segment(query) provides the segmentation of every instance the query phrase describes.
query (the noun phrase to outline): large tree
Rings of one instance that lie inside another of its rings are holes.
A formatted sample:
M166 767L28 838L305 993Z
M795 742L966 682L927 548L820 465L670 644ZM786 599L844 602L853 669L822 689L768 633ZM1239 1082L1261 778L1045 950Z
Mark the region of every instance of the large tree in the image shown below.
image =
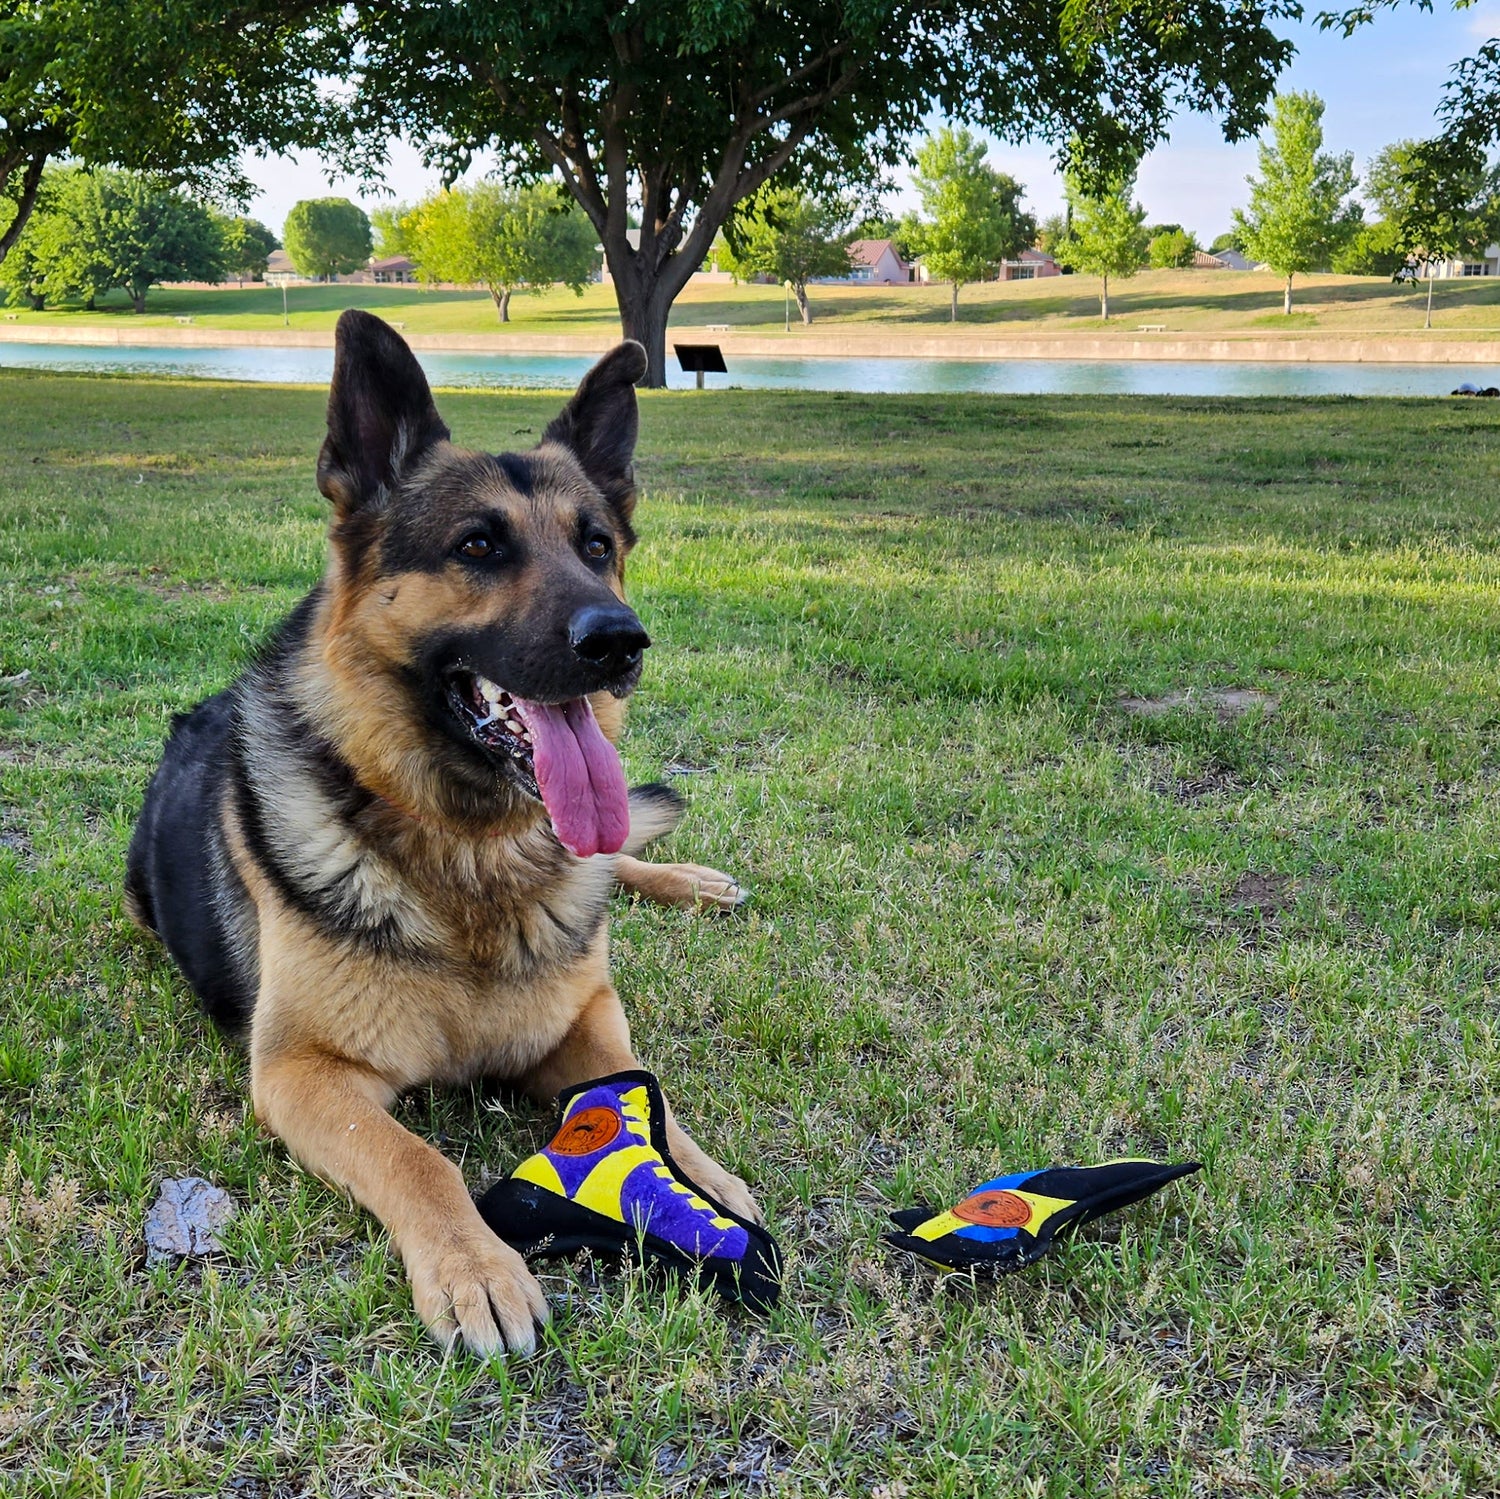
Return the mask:
M161 280L218 280L225 267L222 228L205 206L148 175L117 170L72 168L49 174L43 206L33 217L15 252L23 267L35 262L41 270L38 283L20 288L34 305L39 295L50 301L83 300L89 302L115 288L126 290L136 313L144 312L148 287Z
M515 189L488 179L433 195L408 215L408 244L425 280L483 284L490 293L502 323L509 321L509 302L516 289L563 284L580 295L597 264L593 231L583 214L551 185L537 185Z
M1313 93L1289 92L1276 96L1269 135L1259 146L1259 176L1246 178L1252 192L1248 210L1234 210L1234 222L1248 257L1264 262L1285 279L1283 312L1291 314L1294 275L1329 268L1335 256L1356 236L1363 223L1362 210L1349 199L1357 183L1351 155L1322 152L1324 102Z
M272 151L321 141L328 113L319 79L346 68L351 40L332 5L280 0L68 0L64 3L0 0L0 261L25 231L49 160L65 156L86 164L117 164L161 173L225 197L243 196L249 187L240 166L245 144Z
M557 174L588 215L609 262L625 332L648 347L648 384L665 383L665 326L671 305L737 204L773 179L815 192L879 183L933 110L1013 139L1039 135L1061 144L1078 135L1092 160L1153 145L1176 110L1216 114L1233 140L1260 127L1264 102L1292 49L1271 24L1301 10L1294 0L1119 0L1099 6L1068 0L721 0L689 5L666 0L500 0L484 5L412 0L352 0L356 54L351 117L367 143L396 127L421 144L431 162L456 174L487 146L522 175ZM641 214L638 244L626 235L632 206Z
M1035 218L1021 209L1022 184L987 164L985 143L965 129L943 128L928 138L917 152L913 180L930 221L923 226L918 248L930 276L950 283L950 320L957 320L959 287L966 283L994 277L1002 259L1013 258L1032 243L1037 229Z
M286 251L299 273L310 278L330 280L335 276L357 270L369 260L372 248L371 221L360 207L347 198L330 196L296 202L288 214L283 231Z
M1101 319L1109 320L1109 284L1111 276L1124 279L1134 276L1148 260L1148 239L1145 210L1133 200L1135 172L1127 166L1102 177L1096 172L1091 178L1080 169L1070 170L1064 178L1068 209L1068 230L1054 253L1061 265L1101 276Z
M770 275L780 284L791 286L804 326L813 321L806 285L816 278L847 277L851 266L848 248L849 207L835 198L816 198L797 189L767 185L731 221L728 243L732 270L738 275Z

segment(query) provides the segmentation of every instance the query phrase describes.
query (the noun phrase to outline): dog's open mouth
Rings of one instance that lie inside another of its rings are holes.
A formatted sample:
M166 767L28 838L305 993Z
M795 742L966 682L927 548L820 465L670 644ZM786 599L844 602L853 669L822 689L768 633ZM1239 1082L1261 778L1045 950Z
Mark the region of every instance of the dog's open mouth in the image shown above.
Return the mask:
M585 696L558 703L541 703L515 696L479 673L457 672L449 680L449 698L454 711L475 742L504 763L523 790L544 804L560 842L578 857L619 852L629 831L628 791L618 753L601 731L589 700Z

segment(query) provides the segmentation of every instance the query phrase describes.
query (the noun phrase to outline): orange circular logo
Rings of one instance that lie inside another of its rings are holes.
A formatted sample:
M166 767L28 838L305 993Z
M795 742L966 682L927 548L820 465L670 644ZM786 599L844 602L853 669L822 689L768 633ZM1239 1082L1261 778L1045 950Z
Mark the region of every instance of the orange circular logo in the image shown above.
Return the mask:
M952 1209L954 1215L968 1222L984 1226L1022 1228L1029 1222L1032 1216L1032 1205L1023 1198L1008 1190L990 1190L977 1193L961 1202Z
M552 1151L567 1156L582 1156L603 1148L615 1139L621 1128L620 1117L612 1110L602 1105L583 1109L570 1116L548 1148Z

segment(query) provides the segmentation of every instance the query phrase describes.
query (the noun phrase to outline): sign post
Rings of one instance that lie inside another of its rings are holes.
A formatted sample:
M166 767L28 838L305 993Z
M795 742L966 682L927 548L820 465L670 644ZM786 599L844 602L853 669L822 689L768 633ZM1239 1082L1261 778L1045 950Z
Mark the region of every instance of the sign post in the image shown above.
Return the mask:
M728 373L720 347L716 345L695 345L675 344L673 347L683 373L696 373L696 389L704 389L704 372Z

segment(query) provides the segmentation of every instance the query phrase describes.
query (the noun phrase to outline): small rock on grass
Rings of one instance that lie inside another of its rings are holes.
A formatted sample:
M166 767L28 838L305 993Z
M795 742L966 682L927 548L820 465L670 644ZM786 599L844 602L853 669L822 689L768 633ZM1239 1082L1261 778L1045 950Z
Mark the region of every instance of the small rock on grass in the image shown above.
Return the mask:
M217 1233L235 1216L235 1203L226 1191L201 1178L188 1177L164 1180L158 1199L148 1213L145 1224L146 1262L149 1267L168 1260L206 1256L224 1251Z

